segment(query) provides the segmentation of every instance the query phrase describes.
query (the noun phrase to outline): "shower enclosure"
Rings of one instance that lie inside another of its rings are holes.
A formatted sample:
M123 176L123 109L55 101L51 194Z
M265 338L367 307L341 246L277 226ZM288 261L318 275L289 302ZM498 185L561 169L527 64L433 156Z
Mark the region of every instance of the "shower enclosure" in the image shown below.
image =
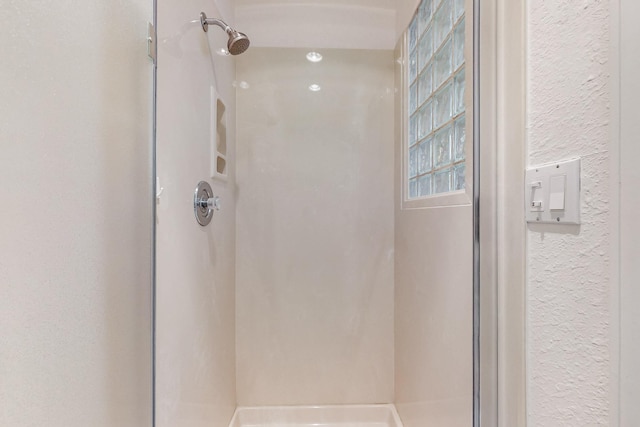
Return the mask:
M478 325L492 329L490 316L478 324L478 314L494 314L488 285L486 310L479 312L477 239L477 113L477 13L470 0L311 2L167 0L158 1L59 3L48 9L32 2L4 2L0 11L8 36L1 39L2 141L2 190L0 397L0 424L128 427L347 424L369 426L478 425L480 387L493 381L492 371L480 370L478 361L491 361L492 342L479 348ZM483 417L491 413L491 400L483 399ZM490 219L482 231L493 236Z
M248 1L235 3L236 21L230 21L224 5L168 3L158 4L158 76L156 268L156 426L299 425L347 423L366 426L472 426L479 410L479 317L479 277L474 272L474 230L480 227L474 212L478 132L474 88L474 13L472 1L425 0L407 17L402 36L396 37L393 5L374 7L356 2L343 5L300 4L290 5ZM202 31L200 15L223 18L251 38L251 47L237 57L223 31ZM309 22L300 18L308 14L317 16Z

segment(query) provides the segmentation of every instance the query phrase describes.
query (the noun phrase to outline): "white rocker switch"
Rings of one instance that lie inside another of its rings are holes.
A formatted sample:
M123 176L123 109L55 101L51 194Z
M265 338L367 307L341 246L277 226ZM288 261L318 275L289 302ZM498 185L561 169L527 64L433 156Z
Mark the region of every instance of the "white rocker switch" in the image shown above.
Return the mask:
M549 196L549 210L565 210L566 175L559 175L550 177Z

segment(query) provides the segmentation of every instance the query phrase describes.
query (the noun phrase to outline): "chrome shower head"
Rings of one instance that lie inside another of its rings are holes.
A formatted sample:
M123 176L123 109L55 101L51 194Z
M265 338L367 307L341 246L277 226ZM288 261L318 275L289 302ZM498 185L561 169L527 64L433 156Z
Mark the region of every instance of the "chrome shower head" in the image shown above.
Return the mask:
M228 50L231 55L237 55L242 53L246 51L249 47L250 41L247 35L243 33L232 30L229 34L228 46Z
M201 12L200 17L200 21L203 29L206 33L210 24L216 25L225 30L229 38L227 46L228 48L228 52L232 55L237 55L246 51L249 47L250 41L247 35L233 29L220 19L214 18L208 18L204 12Z

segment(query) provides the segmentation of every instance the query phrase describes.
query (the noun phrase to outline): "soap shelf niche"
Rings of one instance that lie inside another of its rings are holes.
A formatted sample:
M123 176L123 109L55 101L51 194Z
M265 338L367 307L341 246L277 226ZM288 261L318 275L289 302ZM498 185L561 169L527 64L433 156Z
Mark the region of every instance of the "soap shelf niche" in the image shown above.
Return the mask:
M210 118L211 124L211 128L210 132L211 138L211 178L225 181L228 179L227 144L227 111L225 102L218 96L215 87L211 86L211 92L210 102L211 114Z

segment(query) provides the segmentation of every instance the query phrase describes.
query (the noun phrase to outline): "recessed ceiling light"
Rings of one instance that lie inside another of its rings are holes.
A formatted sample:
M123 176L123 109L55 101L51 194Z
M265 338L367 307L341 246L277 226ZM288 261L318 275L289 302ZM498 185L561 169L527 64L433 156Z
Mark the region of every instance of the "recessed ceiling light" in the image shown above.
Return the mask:
M312 52L314 51L307 53L306 58L311 62L318 62L322 61L323 58L321 54L317 52Z
M317 84L313 84L309 86L309 90L315 92L320 91L322 87Z

